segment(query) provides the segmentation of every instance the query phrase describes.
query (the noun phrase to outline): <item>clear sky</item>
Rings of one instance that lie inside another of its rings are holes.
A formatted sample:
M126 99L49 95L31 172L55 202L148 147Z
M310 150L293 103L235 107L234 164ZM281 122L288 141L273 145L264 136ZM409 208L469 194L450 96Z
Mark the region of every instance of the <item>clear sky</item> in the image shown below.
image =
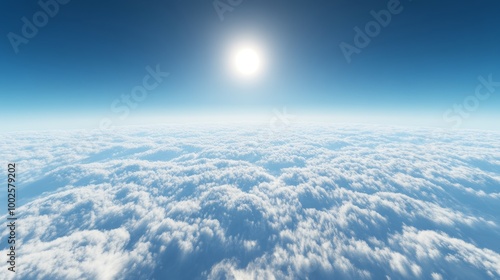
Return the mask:
M96 1L68 0L16 1L1 1L0 10L2 38L0 42L0 118L8 129L33 126L42 127L56 120L67 125L99 126L103 117L117 124L126 124L136 118L161 119L165 116L262 113L285 107L296 115L331 115L347 120L362 121L379 119L453 127L499 129L500 105L500 3L496 1L425 1L421 0L379 1L230 0L134 1L122 0ZM256 45L264 65L257 77L247 80L237 76L227 64L235 45L242 43ZM139 99L125 100L136 89ZM144 95L138 95L140 86L149 88Z

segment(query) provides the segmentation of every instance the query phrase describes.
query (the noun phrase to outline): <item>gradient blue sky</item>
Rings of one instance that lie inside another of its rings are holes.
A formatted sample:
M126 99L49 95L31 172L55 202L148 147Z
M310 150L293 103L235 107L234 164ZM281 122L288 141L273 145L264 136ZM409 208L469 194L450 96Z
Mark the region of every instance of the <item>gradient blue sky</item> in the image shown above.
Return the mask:
M346 120L360 121L378 119L388 121L393 120L450 127L455 123L443 120L443 114L473 94L479 83L478 77L493 74L493 81L500 81L500 3L496 1L400 1L403 10L392 19L360 54L353 55L351 64L347 62L339 46L342 41L353 45L356 26L363 28L373 18L369 11L387 9L387 1L346 1L245 0L231 12L226 12L222 22L210 1L123 1L89 1L73 0L61 6L58 13L26 44L21 44L16 55L8 37L9 31L21 35L22 16L32 21L34 13L41 10L37 1L9 1L0 3L1 32L4 36L0 43L1 74L0 79L0 117L9 128L42 127L58 120L71 125L97 126L101 118L108 117L120 124L127 124L128 119L122 120L110 108L113 101L142 83L148 65L157 66L171 74L135 109L131 110L129 119L144 117L160 119L166 115L262 113L285 106L296 115L323 115L344 116ZM266 71L253 82L243 82L228 73L226 62L230 45L243 39L259 44L267 56ZM462 119L464 127L499 129L500 88L487 99L480 101L479 107Z

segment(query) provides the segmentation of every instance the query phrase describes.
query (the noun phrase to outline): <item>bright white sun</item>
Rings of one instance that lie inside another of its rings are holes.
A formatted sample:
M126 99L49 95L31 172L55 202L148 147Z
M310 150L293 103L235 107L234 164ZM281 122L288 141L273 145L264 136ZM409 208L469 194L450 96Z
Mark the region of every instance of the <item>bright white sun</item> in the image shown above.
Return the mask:
M259 73L259 70L261 70L262 62L262 58L258 51L254 48L250 47L242 47L237 49L234 53L232 60L233 66L237 73L242 76L247 77L252 77Z

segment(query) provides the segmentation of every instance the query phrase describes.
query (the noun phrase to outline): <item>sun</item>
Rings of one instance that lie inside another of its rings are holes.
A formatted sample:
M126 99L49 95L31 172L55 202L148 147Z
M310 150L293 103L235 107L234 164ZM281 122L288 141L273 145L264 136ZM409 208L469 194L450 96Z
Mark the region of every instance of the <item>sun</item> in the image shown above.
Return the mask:
M233 53L232 60L232 64L233 68L238 75L247 78L254 77L258 75L262 68L263 58L260 52L256 47L250 46L242 46L237 48Z

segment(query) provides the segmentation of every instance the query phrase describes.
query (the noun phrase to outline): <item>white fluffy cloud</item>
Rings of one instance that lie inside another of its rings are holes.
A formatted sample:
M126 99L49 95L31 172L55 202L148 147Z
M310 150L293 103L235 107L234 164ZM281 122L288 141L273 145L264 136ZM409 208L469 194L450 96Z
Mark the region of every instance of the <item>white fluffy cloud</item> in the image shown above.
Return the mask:
M494 279L500 277L500 222L498 215L500 200L500 135L490 132L469 131L450 133L424 129L409 130L379 127L336 127L303 125L281 136L263 137L258 128L216 127L169 127L131 128L104 135L89 131L27 133L20 132L0 135L1 158L18 163L20 199L18 236L18 270L16 277L20 279L304 279L330 279L334 277L360 279L408 278L441 279L460 277ZM2 235L0 249L5 257L6 239ZM0 266L2 276L8 269L3 261ZM0 194L1 203L5 202L5 194Z

